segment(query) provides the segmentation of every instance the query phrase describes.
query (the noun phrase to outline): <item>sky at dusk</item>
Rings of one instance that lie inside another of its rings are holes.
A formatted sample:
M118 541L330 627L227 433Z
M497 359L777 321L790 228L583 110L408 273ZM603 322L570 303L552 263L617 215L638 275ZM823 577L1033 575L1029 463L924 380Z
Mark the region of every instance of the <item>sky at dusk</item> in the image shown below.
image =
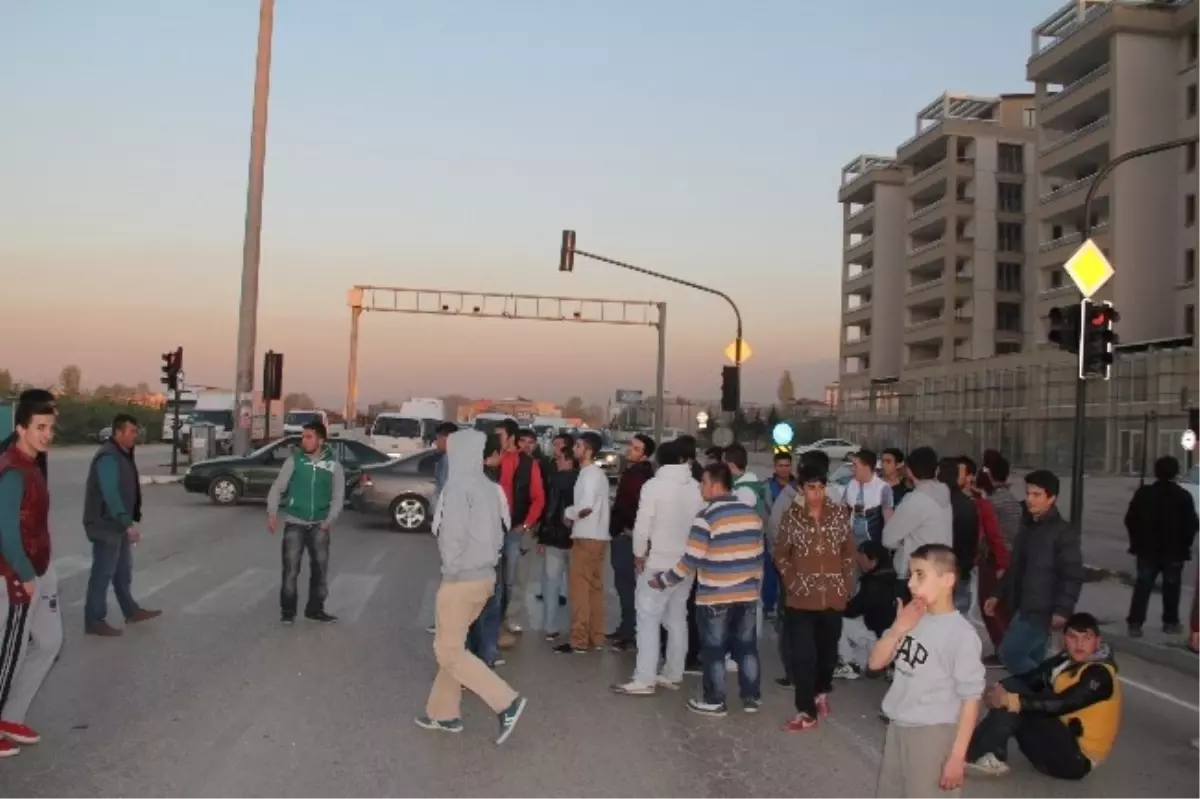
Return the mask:
M733 315L719 299L581 259L572 275L556 271L560 231L576 228L579 247L720 288L740 304L753 356L745 367L743 397L771 401L782 369L792 370L798 393L816 396L836 375L841 219L836 193L840 168L858 153L889 153L913 132L915 111L947 90L984 94L1023 91L1030 30L1060 4L1051 0L808 3L782 0L737 4L712 0L416 3L405 0L280 0L276 11L266 180L257 361L268 348L285 353L285 387L337 408L344 400L348 345L347 288L361 284L667 301L667 390L705 399L718 395L722 351L734 336ZM41 0L0 4L0 269L9 288L0 322L0 365L21 379L50 384L65 363L81 366L84 384L158 382L161 353L182 344L191 381L229 387L233 382L258 1ZM361 328L361 401L444 394L605 398L616 388L653 390L656 338L651 329L368 313Z

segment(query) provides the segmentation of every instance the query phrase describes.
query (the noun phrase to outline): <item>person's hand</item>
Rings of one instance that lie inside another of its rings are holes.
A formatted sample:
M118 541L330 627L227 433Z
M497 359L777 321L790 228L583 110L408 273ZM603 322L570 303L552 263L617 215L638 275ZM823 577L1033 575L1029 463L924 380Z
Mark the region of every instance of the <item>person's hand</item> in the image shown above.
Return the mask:
M984 615L991 617L995 615L998 602L998 598L994 597L990 597L983 603L983 611Z
M635 557L634 561L635 569L636 573L642 573L645 567L646 561L646 557Z
M277 531L278 521L277 516L269 516L267 525L269 533L273 534Z
M996 709L1003 708L1005 705L1008 692L998 683L992 685L986 690L983 698L986 705L990 708Z
M951 754L944 764L939 782L939 786L942 790L951 791L959 789L964 784L965 770L965 757Z
M34 594L36 583L36 581L30 581L28 582L23 582L22 587L27 597L32 597Z
M126 533L130 541L135 544L140 540L140 530L135 524L126 529Z
M916 597L912 602L906 604L901 600L897 599L897 613L895 622L893 626L899 633L906 634L912 631L928 609L925 602Z
M1006 571L1002 569L998 569L996 572L996 578L998 579L1003 577L1005 572Z
M331 528L330 522L323 522L319 525L319 529L323 532L328 533Z
M578 518L583 519L588 518L592 513L592 508L585 508L578 513Z
M1057 614L1053 614L1051 621L1051 626L1054 631L1061 631L1065 627L1066 619L1064 616Z

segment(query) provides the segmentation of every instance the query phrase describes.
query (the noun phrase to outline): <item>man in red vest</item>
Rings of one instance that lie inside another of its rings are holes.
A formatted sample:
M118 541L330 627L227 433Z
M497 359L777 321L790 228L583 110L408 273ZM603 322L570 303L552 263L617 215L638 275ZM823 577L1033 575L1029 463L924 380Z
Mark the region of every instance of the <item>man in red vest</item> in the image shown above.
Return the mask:
M6 587L0 594L0 617L5 619L3 634L0 638L0 758L19 754L19 745L36 744L41 737L24 723L26 712L59 653L63 638L56 574L51 564L51 545L49 529L49 494L45 477L37 461L47 452L53 439L56 414L54 403L43 400L19 402L15 416L16 442L0 455L0 576Z

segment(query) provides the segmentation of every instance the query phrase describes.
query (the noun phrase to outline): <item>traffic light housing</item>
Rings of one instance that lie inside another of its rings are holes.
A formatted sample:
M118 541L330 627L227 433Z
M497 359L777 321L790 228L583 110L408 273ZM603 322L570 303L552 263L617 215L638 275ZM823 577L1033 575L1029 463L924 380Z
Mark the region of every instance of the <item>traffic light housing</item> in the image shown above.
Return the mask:
M576 235L575 231L569 230L564 230L562 234L562 243L560 253L559 272L572 272L574 264L575 246Z
M1110 379L1115 347L1119 339L1114 331L1114 325L1119 319L1119 315L1111 302L1101 302L1085 301L1083 305L1082 317L1083 327L1079 364L1079 377L1084 378L1100 377L1105 380Z
M263 401L278 400L282 398L283 354L268 350L264 357L262 391Z
M182 370L183 358L183 348L179 347L176 351L165 353L161 356L163 361L161 382L173 391L179 388L179 375Z
M1081 336L1081 309L1079 304L1054 307L1049 313L1049 327L1048 340L1058 348L1071 353L1079 353Z
M722 370L721 403L721 410L727 412L736 412L740 406L740 369L736 366L725 366Z

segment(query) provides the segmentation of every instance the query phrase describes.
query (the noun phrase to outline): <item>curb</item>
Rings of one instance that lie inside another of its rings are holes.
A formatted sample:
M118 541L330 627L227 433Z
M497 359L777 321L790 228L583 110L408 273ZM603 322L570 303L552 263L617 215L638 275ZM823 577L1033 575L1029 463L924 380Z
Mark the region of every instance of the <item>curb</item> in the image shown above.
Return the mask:
M158 485L173 484L181 482L184 477L181 475L154 475L150 476L139 476L139 484L144 486L149 485Z
M1176 644L1158 644L1131 638L1125 634L1111 631L1108 625L1101 624L1104 640L1109 641L1117 654L1124 652L1145 661L1162 666L1192 677L1200 676L1200 657L1189 650L1183 642Z

